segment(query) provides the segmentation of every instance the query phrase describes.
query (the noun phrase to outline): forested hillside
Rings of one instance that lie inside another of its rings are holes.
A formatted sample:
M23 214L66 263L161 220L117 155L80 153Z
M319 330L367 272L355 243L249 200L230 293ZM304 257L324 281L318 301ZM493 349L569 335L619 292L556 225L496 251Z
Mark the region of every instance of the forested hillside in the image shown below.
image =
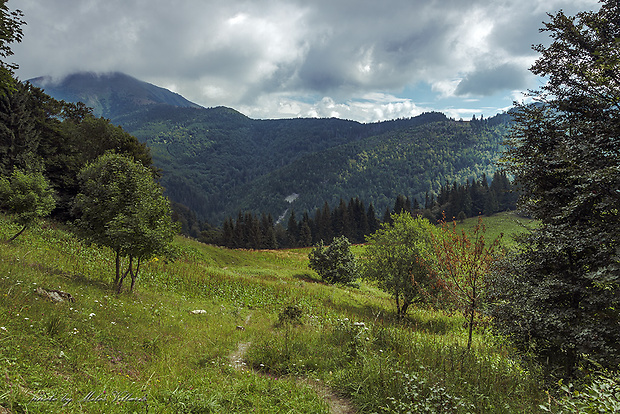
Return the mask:
M47 90L52 94L67 99L77 95L88 101L107 102L102 114L150 147L155 165L163 170L162 184L173 201L188 206L199 218L218 226L229 216L235 216L239 210L273 215L276 219L292 208L298 211L313 211L325 202L335 206L341 197L346 200L356 197L380 211L392 206L395 198L402 193L421 199L427 192L436 196L444 184L479 179L485 174L491 176L501 152L509 115L503 114L486 120L455 121L440 113L426 113L414 118L367 124L339 119L309 119L253 120L232 109L223 107L212 108L186 107L168 99L154 99L150 101L126 100L127 93L111 92L106 88L88 86L88 78L75 77L73 82L61 84ZM130 88L134 96L144 96L136 91L145 83L134 84L114 82L111 74L110 88ZM115 96L124 97L115 108L113 100ZM88 95L105 93L105 99ZM106 76L100 76L95 79L100 83Z

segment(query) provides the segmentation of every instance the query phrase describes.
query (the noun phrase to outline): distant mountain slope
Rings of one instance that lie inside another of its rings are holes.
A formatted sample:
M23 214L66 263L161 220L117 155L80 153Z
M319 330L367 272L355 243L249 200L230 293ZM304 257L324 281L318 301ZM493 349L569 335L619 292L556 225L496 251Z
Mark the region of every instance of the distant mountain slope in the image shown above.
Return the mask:
M34 85L44 89L46 93L56 98L71 102L76 102L80 101L93 108L94 115L112 119L136 111L147 105L163 104L178 107L200 108L202 107L171 91L134 78L125 74L116 72L103 74L95 74L88 71L69 75L59 80L48 77L40 77L28 80Z
M427 113L413 118L366 124L338 119L303 119L253 120L228 107L202 108L177 95L121 74L105 77L79 75L71 81L62 82L51 88L43 86L46 92L59 99L76 101L78 96L84 96L104 108L108 117L151 148L155 164L164 171L162 182L170 198L191 208L201 218L218 225L228 216L236 216L238 211L269 212L276 218L291 207L299 212L316 208L326 201L333 205L341 198L359 197L367 204L372 202L379 214L400 194L421 197L427 192L436 193L445 181L458 182L491 174L496 168L494 162L499 158L509 116L501 115L483 121L457 122L440 113ZM299 195L290 205L286 198L294 193Z
M231 205L223 210L253 210L253 206L260 205L266 211L282 211L287 208L294 208L298 213L306 210L312 213L326 201L333 207L342 197L347 203L351 197L358 197L366 203L372 202L378 214L382 214L386 207L393 207L396 197L401 194L417 198L420 203L424 203L426 192L435 196L443 184L481 178L484 173L489 177L497 170L496 164L503 150L502 144L508 127L504 123L493 126L483 122L479 125L448 119L394 130L304 156L285 166L239 187L226 198ZM289 205L284 198L292 193L298 197Z

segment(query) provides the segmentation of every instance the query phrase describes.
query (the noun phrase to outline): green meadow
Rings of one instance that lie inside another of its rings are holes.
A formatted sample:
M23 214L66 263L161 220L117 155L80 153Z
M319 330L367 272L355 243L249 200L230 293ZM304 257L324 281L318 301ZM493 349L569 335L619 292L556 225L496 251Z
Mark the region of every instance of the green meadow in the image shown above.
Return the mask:
M486 413L534 413L548 400L537 369L518 358L505 338L495 336L486 326L478 326L471 353L466 350L467 334L462 316L418 307L410 310L406 320L396 320L390 297L363 280L356 288L324 285L308 267L308 249L253 251L222 249L177 236L174 257L158 257L143 265L134 293L113 294L114 254L104 248L84 245L64 226L46 221L41 227L31 228L12 243L0 242L0 412L19 413L146 413ZM489 237L503 231L505 241L522 228L514 215L504 214L485 219ZM69 292L75 301L54 302L36 292L36 288ZM0 241L20 230L5 216L0 215ZM363 246L355 246L355 253L363 255Z

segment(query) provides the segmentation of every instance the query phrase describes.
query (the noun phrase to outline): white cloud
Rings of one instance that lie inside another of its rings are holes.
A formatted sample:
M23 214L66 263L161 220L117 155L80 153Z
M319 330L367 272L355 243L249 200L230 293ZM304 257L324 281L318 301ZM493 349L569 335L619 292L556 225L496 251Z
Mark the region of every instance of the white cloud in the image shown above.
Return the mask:
M485 97L503 95L530 87L532 80L527 71L535 56L529 46L546 38L537 32L547 13L563 9L568 13L597 8L597 0L443 0L439 2L412 0L361 1L355 0L318 0L311 2L296 0L181 0L173 3L162 0L81 0L20 0L19 8L25 12L24 41L14 47L14 59L21 67L18 74L22 79L44 75L60 75L81 70L118 71L169 88L204 106L227 105L257 117L303 116L339 116L366 121L413 115L422 110L419 97L401 95L404 90L421 83L431 85L437 96L425 100L441 111L442 99L478 97L482 106Z

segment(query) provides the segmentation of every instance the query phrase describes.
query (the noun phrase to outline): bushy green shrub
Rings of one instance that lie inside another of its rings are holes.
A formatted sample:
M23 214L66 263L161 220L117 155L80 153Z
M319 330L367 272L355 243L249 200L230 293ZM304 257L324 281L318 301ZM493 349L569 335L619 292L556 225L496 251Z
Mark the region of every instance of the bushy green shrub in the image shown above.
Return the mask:
M591 384L587 385L579 391L575 389L572 384L565 385L560 382L560 388L566 394L560 399L541 406L539 407L546 412L558 414L572 413L587 414L612 413L620 412L620 374L616 373L614 376L601 375L594 379Z
M310 268L318 273L321 279L327 283L333 284L338 283L347 285L352 283L357 277L357 263L355 257L351 251L348 239L344 236L340 236L333 239L332 243L327 247L325 247L322 240L309 254Z
M402 386L401 391L397 398L392 397L388 398L389 403L385 406L381 408L383 412L390 413L453 413L468 412L474 408L472 404L467 402L461 398L454 395L450 394L446 388L437 384L430 384L424 379L415 374L403 373L399 371L394 371L396 381L400 381Z
M15 169L10 177L0 176L0 208L5 209L8 213L14 214L14 218L17 223L23 227L19 232L10 238L11 241L16 238L39 218L47 216L54 209L55 205L54 193L45 177L39 172L25 172Z

